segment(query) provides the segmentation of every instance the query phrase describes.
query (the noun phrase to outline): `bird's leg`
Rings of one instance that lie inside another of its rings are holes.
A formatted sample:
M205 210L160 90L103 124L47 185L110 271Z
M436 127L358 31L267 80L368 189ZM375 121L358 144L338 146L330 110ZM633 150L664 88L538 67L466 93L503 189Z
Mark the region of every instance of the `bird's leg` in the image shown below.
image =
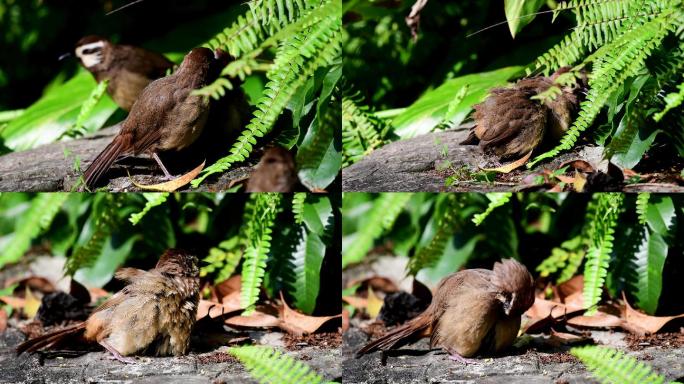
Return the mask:
M109 357L117 360L123 363L130 364L136 363L135 359L129 357L125 357L120 354L117 350L108 343L106 341L102 340L103 341L99 341L99 344L103 346L106 350L110 352L112 356Z
M174 178L168 171L163 164L161 160L158 156L156 152L152 152L152 156L155 160L165 175L165 179L167 180L171 180Z
M454 350L449 348L447 348L447 352L449 353L449 359L459 362L465 365L478 363L479 362L475 359L469 359L462 356Z

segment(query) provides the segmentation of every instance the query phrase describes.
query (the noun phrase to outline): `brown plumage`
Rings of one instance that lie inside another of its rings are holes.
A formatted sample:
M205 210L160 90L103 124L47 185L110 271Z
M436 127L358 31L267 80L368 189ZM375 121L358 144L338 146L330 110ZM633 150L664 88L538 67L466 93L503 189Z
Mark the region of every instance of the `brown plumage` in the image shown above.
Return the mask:
M192 144L202 133L209 114L210 102L206 97L190 94L193 90L203 87L216 79L225 63L219 51L215 53L206 48L194 48L184 59L178 70L172 75L156 80L143 90L139 98L134 104L119 133L113 140L91 163L84 173L85 187L93 187L98 180L111 166L120 155L150 153L157 162L167 178L171 177L156 153L163 151L181 150Z
M246 192L292 192L298 182L297 172L292 154L282 147L273 147L266 150L255 170L250 177L246 188Z
M167 71L173 68L173 63L160 54L135 46L114 44L104 37L90 35L83 38L76 43L75 54L85 69L92 73L98 83L108 79L107 92L122 109L129 111L145 87L151 82L166 75Z
M547 138L552 141L558 141L568 129L580 100L579 96L586 86L586 78L579 79L575 87L563 87L555 99L541 103L533 97L549 89L559 75L569 71L570 67L563 67L550 77L541 76L523 79L510 87L492 89L486 100L474 106L474 117L476 125L463 144L473 144L478 143L484 152L494 154L501 159L520 158L534 150Z
M117 279L127 282L127 286L115 294L95 310L86 321L24 342L17 347L17 353L30 352L52 348L67 340L78 337L86 341L100 344L122 362L134 361L123 356L138 354L149 354L157 356L184 355L188 350L191 330L195 322L199 297L199 273L196 257L184 251L170 248L163 254L155 267L148 271L131 268L122 268L114 275Z
M449 352L454 360L467 361L466 357L496 353L510 346L516 337L520 326L521 316L534 302L534 290L532 277L523 265L511 258L494 264L493 270L481 269L470 269L457 272L443 279L436 288L431 304L422 314L368 344L357 352L357 356L379 350L384 351L397 348L429 335L431 347L440 347Z

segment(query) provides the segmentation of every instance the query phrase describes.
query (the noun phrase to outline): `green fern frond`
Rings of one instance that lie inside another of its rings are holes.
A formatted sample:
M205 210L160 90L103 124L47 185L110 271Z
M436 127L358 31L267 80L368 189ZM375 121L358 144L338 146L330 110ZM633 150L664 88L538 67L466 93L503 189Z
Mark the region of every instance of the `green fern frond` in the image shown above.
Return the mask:
M66 130L62 135L62 137L67 137L74 138L81 137L90 132L84 127L85 122L90 116L96 105L105 94L110 80L106 79L98 84L97 85L82 105L75 123Z
M373 206L368 213L367 220L364 224L357 232L353 242L343 249L342 266L361 261L373 246L374 241L380 237L386 230L390 229L408 201L411 197L411 193L383 193L373 202Z
M600 301L610 260L614 239L614 230L617 224L618 218L622 209L623 195L619 193L604 193L595 195L596 207L594 216L589 224L592 228L588 231L587 235L591 242L587 251L584 273L584 288L583 293L585 305L589 309L586 313L591 314L596 311L595 305Z
M684 83L680 83L678 86L678 92L669 93L664 98L666 105L663 110L655 114L652 118L657 122L659 122L667 112L680 106L684 101Z
M153 208L157 206L161 205L165 203L170 193L142 193L143 197L147 200L146 204L140 212L132 213L129 218L129 220L133 225L137 225L144 216Z
M315 135L307 135L299 145L296 160L299 172L306 172L315 171L321 169L324 163L331 162L329 155L331 147L335 147L335 136L339 134L341 127L341 108L338 96L335 91L325 107L320 107L312 123L312 127L310 132L317 132ZM311 189L325 186L313 186L303 181L306 186ZM317 126L315 131L314 130L313 125Z
M8 263L12 263L18 261L30 247L32 241L40 235L44 230L48 228L62 206L69 196L69 193L40 193L32 200L29 208L17 221L12 238L5 248L0 259L0 267Z
M120 198L114 194L97 194L93 206L93 212L89 217L83 228L90 228L89 232L85 233L86 237L67 260L65 267L65 274L72 276L78 269L92 265L95 261L97 257L101 254L107 240L115 228L119 226L118 219L118 215L120 208Z
M343 167L349 166L359 160L366 156L375 149L382 146L384 143L381 134L384 124L381 119L376 117L370 107L360 104L358 93L354 94L347 93L343 95L342 106L342 132L343 154Z
M216 247L212 247L209 251L209 255L202 260L207 264L200 268L200 276L203 277L210 275L218 271L213 281L218 282L226 280L231 277L237 267L242 256L242 249L238 235L223 241Z
M293 195L292 200L292 212L295 219L295 224L299 224L303 223L304 217L303 218L304 206L307 197L307 193L302 192L298 192Z
M490 201L485 211L481 213L475 214L472 219L473 223L479 226L493 210L504 205L509 202L512 195L512 193L487 193L486 196Z
M459 200L457 194L451 194L447 196L444 208L436 212L435 218L436 226L435 234L428 244L424 247L418 250L416 254L411 258L407 266L410 275L416 275L421 269L433 266L439 259L443 253L448 241L453 238L455 229L459 222L458 207Z
M249 230L245 232L245 240L247 244L243 254L244 260L242 268L241 307L245 309L244 314L248 315L254 311L254 306L257 301L264 275L272 238L272 228L279 210L281 195L276 193L260 193L249 196L254 204L253 213L250 214Z
M303 363L292 358L275 349L261 346L242 346L229 348L228 352L237 358L246 368L251 373L249 374L260 383L272 383L276 384L287 383L316 384L324 383L324 379L309 367Z
M648 205L650 197L650 193L641 193L637 195L636 204L636 211L639 218L639 222L643 225L647 222L647 215Z
M629 356L618 350L610 348L597 346L584 346L572 348L570 353L580 359L601 383L629 384L660 383L665 383L665 378L657 373L649 366L633 357Z
M443 130L451 128L453 124L452 120L449 120L448 117L453 117L457 109L467 94L470 86L466 84L460 88L448 105L447 110L442 121L437 124L433 129L433 131Z

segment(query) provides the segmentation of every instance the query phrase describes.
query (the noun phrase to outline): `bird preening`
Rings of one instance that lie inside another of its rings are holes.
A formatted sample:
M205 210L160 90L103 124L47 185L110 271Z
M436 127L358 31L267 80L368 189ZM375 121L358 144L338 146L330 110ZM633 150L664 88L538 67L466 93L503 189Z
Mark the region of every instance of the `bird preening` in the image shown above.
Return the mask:
M32 352L58 347L70 340L80 339L88 343L97 343L110 352L115 359L127 363L135 362L130 355L145 354L159 356L177 356L187 354L189 347L191 331L195 323L198 307L200 286L198 260L194 255L180 249L169 249L163 253L155 267L148 271L132 268L122 268L115 274L116 278L127 283L125 287L96 308L86 321L29 340L16 347L17 353Z
M580 71L577 79L569 85L556 84L556 80L562 75L570 72L572 68L564 67L557 70L551 77L541 76L522 79L510 87L493 88L483 102L474 106L474 118L476 125L462 144L478 144L485 153L490 153L503 160L520 158L529 154L544 142L558 142L570 126L587 86L586 73ZM555 85L560 93L544 98L538 97Z
M506 259L494 264L493 269L466 269L447 276L437 285L431 304L423 313L363 347L357 353L357 357L371 352L392 350L416 341L421 338L429 336L431 348L439 347L448 352L451 359L465 363L471 362L468 357L495 354L511 346L517 336L520 327L521 315L534 304L534 281L526 267L513 259Z

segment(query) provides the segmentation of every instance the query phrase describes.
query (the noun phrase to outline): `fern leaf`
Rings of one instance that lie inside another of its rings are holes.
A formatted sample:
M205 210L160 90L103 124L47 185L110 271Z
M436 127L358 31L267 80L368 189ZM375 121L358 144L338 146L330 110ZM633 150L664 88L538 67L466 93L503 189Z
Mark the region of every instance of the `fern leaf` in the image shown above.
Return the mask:
M443 253L448 241L453 238L455 228L458 224L459 220L458 209L458 196L450 193L447 197L444 208L436 212L435 220L437 228L434 236L426 246L418 250L416 254L410 260L407 267L410 275L416 275L421 269L433 266L439 259Z
M304 204L307 197L307 193L298 192L293 195L292 200L292 212L295 219L295 223L302 224L304 219L303 215L304 209Z
M493 210L504 205L509 202L512 195L512 193L487 193L486 195L490 201L485 211L474 215L472 220L475 224L479 226Z
M666 95L664 99L666 103L666 105L663 110L655 114L653 117L656 122L659 122L667 112L681 105L684 101L684 83L680 83L678 87L678 92L674 92Z
M79 241L80 245L76 247L73 253L67 260L65 267L65 274L72 276L78 269L92 265L100 254L113 230L118 227L119 197L113 194L98 194L95 199L92 212L85 225Z
M636 204L636 211L639 218L639 222L643 225L647 222L647 217L648 205L650 197L650 193L641 193L637 195Z
M170 193L143 193L143 195L147 201L144 207L140 212L132 213L128 220L134 225L137 225L144 216L153 208L157 206L161 205L165 203Z
M244 262L242 268L242 282L240 303L242 308L245 308L244 314L247 315L254 311L254 306L257 300L265 272L265 270L272 239L271 234L275 219L279 211L279 204L281 197L278 193L262 193L250 195L250 199L254 199L254 208L253 213L250 217L249 230L245 233L247 245L244 252Z
M39 236L41 232L48 228L62 206L69 196L69 193L40 193L31 202L30 206L17 222L12 238L5 248L5 250L0 258L0 267L8 263L12 263L18 261L30 247L32 241Z
M358 94L355 96L343 96L342 107L342 132L343 154L343 167L349 166L359 160L366 156L375 149L384 144L380 134L383 129L383 124L382 120L376 117L369 107L358 104Z
M571 349L570 353L580 359L594 375L598 379L603 383L627 384L664 383L666 379L657 373L649 366L633 357L629 356L618 350L610 348L597 346L584 346Z
M85 122L90 116L96 105L105 94L110 80L106 79L98 84L97 85L82 105L77 118L76 122L63 133L61 137L69 137L74 138L81 137L90 132L84 127Z
M367 220L357 233L353 242L347 246L343 246L342 266L361 261L373 246L374 241L380 237L386 230L390 229L408 201L411 197L411 193L383 193L373 202L373 206L369 212Z
M276 384L285 383L318 384L323 383L324 379L305 364L294 359L273 348L258 346L243 346L229 348L228 352L237 358L243 364L253 377L260 383L272 383Z
M590 224L591 229L587 234L591 242L586 255L586 260L584 272L584 288L583 293L585 305L590 309L586 312L590 315L596 311L595 304L597 304L601 298L614 241L614 228L616 227L619 214L622 208L623 195L618 193L604 193L595 196L597 204L595 214Z

